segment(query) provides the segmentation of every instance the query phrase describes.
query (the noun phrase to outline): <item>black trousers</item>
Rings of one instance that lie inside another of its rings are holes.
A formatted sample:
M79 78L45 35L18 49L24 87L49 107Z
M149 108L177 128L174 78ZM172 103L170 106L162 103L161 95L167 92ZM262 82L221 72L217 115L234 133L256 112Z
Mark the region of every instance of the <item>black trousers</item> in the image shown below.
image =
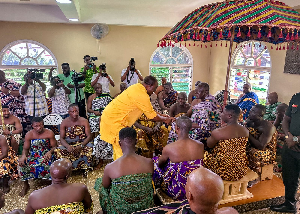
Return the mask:
M285 186L285 200L290 202L292 203L296 202L295 196L297 191L298 185L298 180L300 172L300 152L297 152L290 149L285 145L283 149L282 158L282 170L283 182Z
M82 100L78 102L79 112L79 116L86 118L87 118L86 114L85 103L85 99L82 99Z

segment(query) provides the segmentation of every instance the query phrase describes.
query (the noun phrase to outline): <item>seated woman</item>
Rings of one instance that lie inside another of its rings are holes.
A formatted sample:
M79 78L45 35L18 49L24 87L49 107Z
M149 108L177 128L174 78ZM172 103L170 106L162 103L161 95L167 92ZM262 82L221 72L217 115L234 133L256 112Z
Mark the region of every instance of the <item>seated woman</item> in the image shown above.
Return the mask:
M144 209L150 208L154 206L153 195L152 175L153 173L153 163L151 159L140 156L135 153L135 147L137 134L133 128L125 127L119 133L119 143L123 152L123 156L119 158L105 167L103 177L96 180L94 189L99 192L99 199L102 210L105 213L111 213L113 214L118 213L127 214Z
M248 142L249 132L245 127L238 124L238 121L240 113L240 108L236 105L227 105L221 115L221 118L224 123L226 123L226 126L212 131L211 137L208 138L207 142L207 146L212 149L208 152L207 150L204 155L204 166L220 176L223 180L230 181L235 181L239 180L244 177L247 173L248 167L248 162L246 152L246 147Z
M190 138L201 142L206 146L206 141L208 137L210 137L212 131L215 129L220 127L220 118L221 108L219 104L212 95L209 95L209 85L206 83L201 83L196 87L197 93L197 99L193 100L191 107L186 114L186 116L191 117L192 122L195 124L195 129L193 129L191 135L190 133Z
M84 118L79 116L79 107L75 104L71 104L68 109L68 112L70 116L63 120L60 127L60 139L62 146L60 146L55 150L55 154L58 159L62 158L66 158L70 160L73 165L73 169L87 169L92 168L92 159L93 146L90 142L91 136L90 127L88 121Z
M78 183L67 183L67 180L70 175L72 168L72 163L67 159L59 159L51 164L50 171L52 179L52 184L44 188L35 191L30 194L25 212L27 214L44 214L71 213L81 214L88 213L92 213L93 209L91 196L86 185Z
M138 149L137 153L145 157L152 158L154 152L161 154L163 147L166 146L167 142L168 134L169 134L168 129L164 126L162 126L160 122L155 122L151 120L148 119L145 115L146 114L142 114L140 118L136 121L133 127L137 132L138 133L138 137L136 147Z
M257 104L251 108L247 122L246 126L249 130L250 134L249 139L250 146L247 148L249 163L249 167L256 172L259 168L269 164L273 164L276 159L276 153L277 135L276 128L270 122L263 119L265 111L265 106L261 105L262 104Z
M188 117L182 116L176 120L176 131L178 134L178 139L176 142L169 144L164 148L160 157L153 157L154 165L154 172L153 179L156 186L159 187L159 186L171 197L176 200L181 200L185 199L185 186L187 179L188 175L194 170L198 168L202 165L202 161L204 153L204 147L202 143L196 141L189 138L188 134L192 126L192 122Z

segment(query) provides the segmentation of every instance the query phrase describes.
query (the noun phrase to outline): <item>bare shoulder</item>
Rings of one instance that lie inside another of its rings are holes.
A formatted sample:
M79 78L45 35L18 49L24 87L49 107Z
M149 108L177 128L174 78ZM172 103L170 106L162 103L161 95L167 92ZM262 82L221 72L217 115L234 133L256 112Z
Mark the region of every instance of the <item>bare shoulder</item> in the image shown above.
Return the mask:
M29 139L30 140L33 134L33 130L31 130L27 132L25 136L25 139Z
M88 190L87 186L85 184L81 183L71 183L73 184L69 184L69 188L71 188L75 190L76 189L78 191L84 191Z
M68 117L64 119L63 118L61 125L62 126L66 125L68 123L69 119L69 117Z
M88 120L83 117L79 117L79 121L84 124L88 124L89 123Z
M238 214L238 211L235 209L231 207L225 207L218 209L216 213L217 214Z
M51 130L47 128L45 128L45 134L50 137L54 136L54 132Z

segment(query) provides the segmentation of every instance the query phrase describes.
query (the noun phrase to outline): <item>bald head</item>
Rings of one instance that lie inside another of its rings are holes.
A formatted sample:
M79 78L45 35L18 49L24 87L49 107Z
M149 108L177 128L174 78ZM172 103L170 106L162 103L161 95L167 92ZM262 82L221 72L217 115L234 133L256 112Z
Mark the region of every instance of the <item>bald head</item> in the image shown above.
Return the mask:
M269 92L268 98L267 96L268 102L270 105L271 105L278 102L278 94L275 92L271 92L270 94Z
M70 173L72 169L72 164L70 160L65 158L64 158L57 160L51 164L50 171L51 176L53 180L58 179L66 179L67 177Z
M209 211L213 209L217 209L218 202L222 199L223 194L224 190L224 185L222 180L220 176L207 169L203 167L200 167L192 172L189 176L187 181L186 188L186 195L190 206L192 211L197 212L197 210L205 210Z

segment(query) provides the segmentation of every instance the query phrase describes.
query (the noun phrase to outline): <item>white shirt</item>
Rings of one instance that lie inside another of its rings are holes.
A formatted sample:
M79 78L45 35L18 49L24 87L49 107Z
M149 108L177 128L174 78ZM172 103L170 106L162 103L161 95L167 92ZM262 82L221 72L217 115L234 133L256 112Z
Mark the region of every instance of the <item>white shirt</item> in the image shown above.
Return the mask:
M97 82L98 84L99 82L102 86L102 93L110 93L109 85L110 83L108 79L108 78L100 76ZM95 73L97 74L93 74L91 82L92 82L96 79L99 74L100 73ZM114 82L111 76L109 75L108 75L113 82Z
M123 82L126 83L127 87L128 87L134 84L138 83L139 77L137 73L135 72L134 71L132 75L132 71L129 71L128 77L127 75L125 79ZM121 78L123 76L127 69L128 68L124 69L123 69L121 74ZM138 69L137 72L141 75L140 71Z

